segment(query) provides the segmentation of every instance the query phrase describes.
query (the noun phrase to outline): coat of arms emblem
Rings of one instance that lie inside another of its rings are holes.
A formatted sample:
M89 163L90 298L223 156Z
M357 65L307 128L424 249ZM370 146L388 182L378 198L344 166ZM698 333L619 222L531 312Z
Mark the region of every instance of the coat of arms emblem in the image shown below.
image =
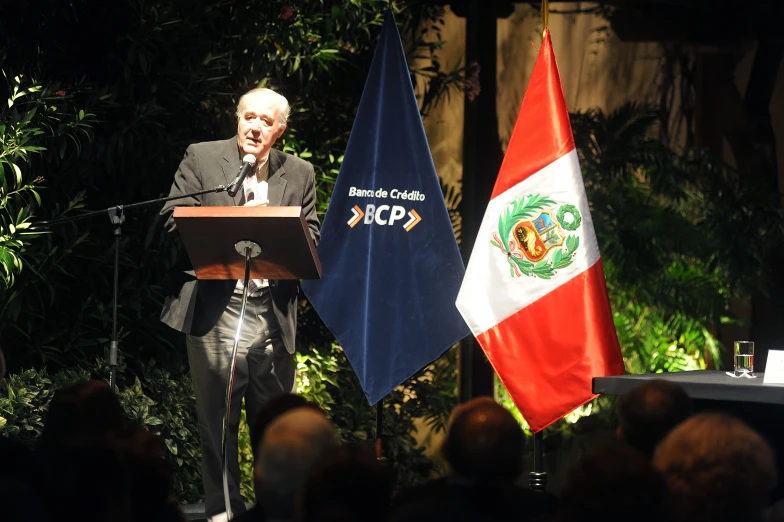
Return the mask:
M581 216L579 211L574 205L568 204L559 205L555 201L540 195L524 196L510 204L500 217L497 232L493 233L491 243L500 249L507 257L510 267L510 276L515 277L529 276L548 279L554 276L557 270L570 266L579 244L579 235L569 233L577 230L581 225Z

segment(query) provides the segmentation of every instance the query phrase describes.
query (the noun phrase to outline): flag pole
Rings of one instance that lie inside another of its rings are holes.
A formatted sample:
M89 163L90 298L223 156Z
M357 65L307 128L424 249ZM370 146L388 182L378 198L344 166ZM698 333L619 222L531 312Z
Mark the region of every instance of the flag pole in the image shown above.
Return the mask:
M543 429L534 434L534 471L529 474L529 485L532 490L542 492L546 491L547 483L547 474L544 470ZM542 35L543 41L546 36L548 30L549 8L548 0L542 0L541 10L542 14L542 20L543 28Z
M534 471L529 474L529 485L531 490L545 493L547 485L547 474L544 470L543 445L543 429L534 434Z
M376 403L376 434L375 449L377 460L381 460L384 459L383 454L383 398ZM393 9L393 0L388 0L388 8L391 12Z
M376 407L376 437L375 446L376 456L378 460L383 460L383 439L382 441L383 433L383 398L377 402Z

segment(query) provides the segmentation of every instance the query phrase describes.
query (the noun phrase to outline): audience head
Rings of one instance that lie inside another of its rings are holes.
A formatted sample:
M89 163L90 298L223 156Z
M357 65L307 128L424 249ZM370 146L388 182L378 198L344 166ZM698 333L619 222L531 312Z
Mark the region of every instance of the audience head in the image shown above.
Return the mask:
M91 380L78 382L56 391L50 404L40 440L41 447L54 446L77 440L99 438L112 435L121 431L125 424L122 407L116 395L105 382Z
M392 474L389 467L378 460L372 449L358 446L348 446L333 450L325 456L312 472L303 492L300 518L300 522L345 522L384 521L387 517L393 486Z
M653 455L656 446L672 429L690 416L693 412L692 400L681 386L673 382L661 379L654 379L646 382L628 391L621 397L618 409L619 421L619 436L630 446L649 458Z
M258 452L263 434L268 426L277 418L283 414L296 408L303 407L308 407L318 411L322 411L317 406L307 401L304 397L294 394L288 393L273 398L268 401L261 407L250 428L250 440L254 455L254 459L258 457Z
M721 413L702 413L694 416L680 424L669 433L656 449L652 463L663 475L669 487L674 520L715 522L740 520L749 521L761 520L768 501L768 495L775 485L777 477L772 449L760 435L739 419Z
M456 408L451 417L445 441L442 447L442 453L454 473L480 483L513 483L523 471L523 454L525 443L524 433L512 414L489 397L481 397L472 400Z
M137 427L114 439L114 443L122 457L130 483L131 511L133 521L161 522L182 520L182 515L173 487L171 467L165 458L164 446L154 434L143 428Z
M131 507L131 486L129 474L120 452L112 441L107 439L75 439L64 442L56 447L47 447L46 465L42 467L41 486L42 495L51 520L76 520L88 522L134 522Z
M277 520L292 520L296 503L310 474L315 466L326 453L337 448L339 444L336 430L323 413L307 408L300 407L282 414L269 425L262 436L261 445L254 468L256 496L268 519Z
M661 522L667 519L667 490L663 478L652 466L648 459L626 445L602 441L588 450L566 471L560 499L559 520L563 522L595 521L622 522L633 520L640 522Z

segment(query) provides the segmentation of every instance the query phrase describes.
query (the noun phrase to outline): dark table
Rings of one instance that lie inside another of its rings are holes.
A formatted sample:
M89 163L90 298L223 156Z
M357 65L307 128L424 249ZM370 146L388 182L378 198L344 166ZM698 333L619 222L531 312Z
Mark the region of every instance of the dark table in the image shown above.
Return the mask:
M663 379L674 382L682 386L691 398L697 400L724 401L734 401L784 405L784 385L767 384L763 385L764 373L757 373L755 379L743 378L734 378L728 375L723 371L710 371L706 370L671 373L630 375L611 377L593 377L593 392L599 394L619 395L630 389L648 380L657 379Z
M736 416L758 431L770 444L774 450L780 478L779 484L773 494L773 499L784 499L784 385L770 384L763 384L764 373L756 373L757 378L753 379L729 377L724 371L690 371L685 372L654 374L628 375L613 377L593 377L593 392L599 394L621 395L626 391L648 380L663 379L680 384L694 401L695 412L718 411Z

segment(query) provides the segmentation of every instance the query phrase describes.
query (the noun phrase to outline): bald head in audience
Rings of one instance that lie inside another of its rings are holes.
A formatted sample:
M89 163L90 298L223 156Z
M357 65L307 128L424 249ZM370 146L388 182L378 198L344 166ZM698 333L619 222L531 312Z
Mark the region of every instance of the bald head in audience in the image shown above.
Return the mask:
M283 414L271 423L264 432L254 470L256 494L268 520L293 520L296 503L312 470L325 454L339 446L336 430L323 413L310 408L299 407Z
M523 471L523 454L525 443L524 433L512 414L489 397L481 397L472 400L456 408L452 415L446 438L442 448L442 453L456 475L481 483L510 483L516 480Z

